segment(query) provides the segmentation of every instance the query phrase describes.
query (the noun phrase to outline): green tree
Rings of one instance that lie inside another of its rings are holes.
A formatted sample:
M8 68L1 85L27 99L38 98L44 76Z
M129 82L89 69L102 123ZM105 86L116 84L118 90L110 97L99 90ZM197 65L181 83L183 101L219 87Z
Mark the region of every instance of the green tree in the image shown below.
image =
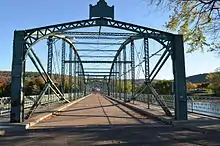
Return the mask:
M213 90L215 94L219 96L220 94L220 68L216 69L216 72L210 74L205 77L209 80L210 83L208 87L209 89Z
M220 39L219 41L220 33L220 1L218 0L151 0L151 4L155 4L159 6L160 7L165 5L169 7L164 7L167 9L171 10L172 12L167 23L166 22L165 27L172 31L177 31L182 34L184 35L184 41L188 43L189 47L188 51L191 52L200 49L208 48L209 51L219 51L220 53Z
M25 95L34 95L39 94L40 90L40 87L36 85L34 81L29 81L27 84L26 88L25 89Z
M160 80L158 81L154 83L153 82L153 86L159 94L170 95L172 92L172 81L168 80Z
M36 85L40 88L41 91L44 87L45 86L45 82L42 77L36 77L38 78L34 78L36 79L34 80Z

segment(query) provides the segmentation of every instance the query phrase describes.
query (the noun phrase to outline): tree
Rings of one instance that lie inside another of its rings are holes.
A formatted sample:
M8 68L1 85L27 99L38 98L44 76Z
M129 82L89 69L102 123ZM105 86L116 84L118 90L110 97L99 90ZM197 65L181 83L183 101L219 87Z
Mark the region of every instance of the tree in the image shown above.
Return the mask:
M45 84L45 82L42 77L38 77L36 78L35 79L35 83L40 89L41 90L44 88Z
M197 88L196 84L190 83L192 82L187 82L187 90L188 92L196 89Z
M40 90L39 86L36 85L34 81L29 81L28 80L27 85L25 89L25 95L35 95L39 94Z
M155 4L161 7L161 5L167 5L169 9L173 12L172 13L169 18L170 18L168 22L165 25L165 27L172 31L177 31L182 34L184 35L184 41L188 43L189 47L188 52L191 52L199 49L204 50L205 47L207 47L209 51L216 51L220 52L220 39L219 41L220 35L220 1L218 0L151 0L151 4Z
M205 77L209 80L210 83L208 87L208 88L212 89L215 93L215 94L220 95L220 68L216 69L216 72L210 74Z
M172 81L168 80L160 80L156 82L153 84L153 86L159 94L170 95L172 92Z

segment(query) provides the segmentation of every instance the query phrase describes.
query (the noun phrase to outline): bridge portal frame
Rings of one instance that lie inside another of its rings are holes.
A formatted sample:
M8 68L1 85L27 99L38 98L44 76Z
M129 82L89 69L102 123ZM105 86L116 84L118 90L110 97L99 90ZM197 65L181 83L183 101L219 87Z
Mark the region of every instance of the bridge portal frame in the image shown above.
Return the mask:
M33 46L41 40L51 36L61 35L63 32L80 28L97 27L102 27L100 26L115 28L130 31L138 34L137 35L136 38L131 39L132 37L126 42L123 44L129 43L131 40L145 37L146 38L150 38L155 40L166 47L171 49L171 55L173 63L174 84L175 102L175 118L178 120L187 120L187 101L186 92L185 69L184 51L183 40L183 35L177 35L166 32L153 29L128 23L110 19L106 18L95 18L91 19L66 23L48 26L31 29L18 31L14 31L13 57L12 66L12 91L11 95L12 99L11 108L11 122L15 123L19 123L23 121L24 109L24 80L25 66L26 56ZM124 45L117 51L116 56L119 55ZM170 45L165 45L165 42L170 42ZM74 50L76 54L78 54L76 50ZM82 63L81 68L83 69Z

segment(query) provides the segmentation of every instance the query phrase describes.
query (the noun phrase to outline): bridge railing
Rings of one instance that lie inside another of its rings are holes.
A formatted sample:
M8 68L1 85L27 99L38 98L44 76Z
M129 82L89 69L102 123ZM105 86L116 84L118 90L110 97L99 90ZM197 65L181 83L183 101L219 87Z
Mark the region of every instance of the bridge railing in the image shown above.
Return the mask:
M215 97L205 96L199 97L201 96L187 96L187 106L188 112L190 112L207 115L210 116L220 117L220 97ZM159 106L152 94L141 94L137 96L138 97L134 100L139 101L147 104ZM173 95L158 95L163 98L165 102L169 109L174 110L175 108L175 99ZM132 95L133 94L127 94L127 98L131 99ZM116 97L120 97L117 94L117 93L113 94L112 95L112 96ZM123 100L124 95L125 94L121 93L122 98Z
M7 114L10 112L11 108L11 97L0 97L0 115ZM45 105L43 106L49 106L53 105L57 103L61 103L65 101L60 100L55 94L50 94L50 96L46 95L45 94L40 103L41 106ZM24 99L24 106L25 110L29 108L34 104L35 100L38 96L39 95L33 95L29 96L25 96ZM85 94L81 93L76 93L77 96L75 98L77 99L83 96ZM69 94L67 93L63 95L68 99L69 98ZM74 100L74 95L73 98L72 100Z

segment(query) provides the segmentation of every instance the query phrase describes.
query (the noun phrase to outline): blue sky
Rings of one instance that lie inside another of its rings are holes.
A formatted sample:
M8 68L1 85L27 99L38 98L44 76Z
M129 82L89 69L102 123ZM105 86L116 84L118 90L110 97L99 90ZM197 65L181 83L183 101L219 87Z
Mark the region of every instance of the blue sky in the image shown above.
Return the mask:
M18 30L25 29L47 25L80 20L88 19L89 13L89 4L96 4L97 0L65 0L61 1L55 0L13 0L0 0L0 16L1 20L0 27L0 51L0 59L1 61L0 66L0 70L11 70L12 54L13 32L14 30ZM169 12L161 11L153 7L149 7L143 0L106 0L111 5L115 5L115 19L118 20L137 24L157 29L164 30L163 24L168 20ZM191 54L186 54L186 74L187 76L196 74L200 73L213 72L216 68L220 66L220 57L215 54L211 53L203 53L198 51ZM168 79L172 78L171 69L171 63L168 62L161 72L158 76L158 78Z

